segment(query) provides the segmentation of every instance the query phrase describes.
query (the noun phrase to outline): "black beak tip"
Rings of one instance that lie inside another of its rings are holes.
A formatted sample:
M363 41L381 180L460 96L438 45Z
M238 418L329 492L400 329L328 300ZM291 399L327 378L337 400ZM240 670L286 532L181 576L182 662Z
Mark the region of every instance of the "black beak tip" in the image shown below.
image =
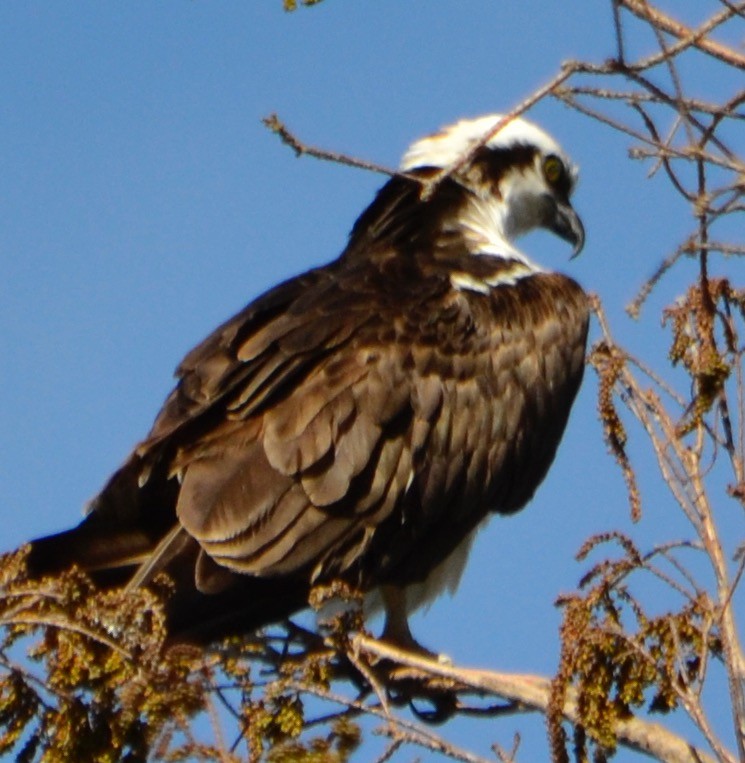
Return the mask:
M577 257L584 247L585 239L585 231L581 220L573 208L568 202L556 204L552 222L551 229L559 236L573 245L573 252L571 258Z
M573 239L569 240L573 245L573 251L570 259L575 259L580 254L584 247L585 241L585 231L582 223L578 216L575 216L577 225L573 230L575 234Z

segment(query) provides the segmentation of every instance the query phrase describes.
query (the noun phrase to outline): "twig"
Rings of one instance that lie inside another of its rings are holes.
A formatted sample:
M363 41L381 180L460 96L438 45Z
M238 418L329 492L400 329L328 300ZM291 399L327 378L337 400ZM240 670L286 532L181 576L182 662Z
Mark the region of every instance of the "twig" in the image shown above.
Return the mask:
M392 716L387 696L384 688L371 670L359 657L359 650L356 642L350 644L351 648L347 650L346 655L349 660L368 682L372 688L385 714L390 719Z
M626 8L637 17L648 22L656 28L665 31L682 40L690 40L690 44L725 63L738 68L745 69L745 57L732 49L707 37L701 28L693 30L664 13L645 0L618 0L619 4ZM730 16L734 13L739 13L745 7L745 3L738 3L710 20L712 29L724 21L719 18L725 15Z
M657 99L652 94L647 92L614 90L595 86L583 86L565 86L557 89L553 94L576 95L582 95L600 99L621 101L631 103L640 102L656 103ZM745 120L745 113L736 112L725 104L724 108L721 104L706 102L690 97L685 99L689 110L712 115L719 114L724 111L727 117L734 120Z
M690 254L685 243L676 249L677 250L664 259L657 267L652 275L643 283L636 296L626 308L627 313L634 318L638 318L642 307L656 286L665 275L678 261L682 257Z
M27 625L41 627L51 627L63 631L70 631L86 637L107 647L134 664L133 656L130 652L123 648L113 640L93 630L70 619L66 619L30 614L22 617L15 617L10 621L0 620L0 625Z
M513 739L513 745L509 752L496 743L493 744L493 748L500 762L501 763L516 763L517 759L517 754L521 741L520 735L516 732Z
M326 150L307 145L299 140L286 126L276 113L273 113L262 119L263 124L270 130L279 136L282 142L291 147L297 156L307 155L321 160L330 161L391 176L396 176L398 172L379 164L359 159L343 153Z
M378 732L402 741L419 745L431 750L445 754L464 763L491 763L483 758L461 749L445 741L437 735L415 723L401 718L393 718L379 707L361 702L321 688L318 686L297 681L289 681L288 686L299 692L305 693L358 711L363 714L371 715L385 721L386 726Z
M392 740L384 752L376 759L375 763L385 763L390 760L393 756L404 743L403 738L397 738Z

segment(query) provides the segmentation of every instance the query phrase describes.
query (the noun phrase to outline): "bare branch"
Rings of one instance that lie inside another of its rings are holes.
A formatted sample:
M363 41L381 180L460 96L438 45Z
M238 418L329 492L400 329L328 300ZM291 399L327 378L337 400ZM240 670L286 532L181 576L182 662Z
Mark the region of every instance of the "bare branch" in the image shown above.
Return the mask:
M392 176L400 174L396 171L378 164L366 161L340 152L330 151L307 145L298 139L286 126L277 114L271 114L262 120L266 127L279 136L281 140L293 150L297 156L307 155L321 160L334 162L349 166Z
M649 23L656 28L672 34L684 43L680 50L692 45L727 64L745 70L745 57L729 47L708 38L709 32L734 15L742 12L745 7L745 3L734 4L729 8L712 17L707 23L694 30L679 22L644 0L616 0L620 5L626 8L637 17ZM668 55L678 53L677 49L672 49ZM644 66L651 66L649 62Z
M519 704L527 711L547 712L550 698L550 680L539 676L504 673L450 666L424 657L399 650L387 644L359 635L356 639L361 649L379 658L384 659L419 670L426 675L435 675L450 679L482 692L495 695ZM715 763L715 759L674 734L661 725L634 718L620 724L617 730L619 743L629 748L652 756L665 763ZM578 715L575 693L570 690L564 709L564 716L570 723L577 723Z

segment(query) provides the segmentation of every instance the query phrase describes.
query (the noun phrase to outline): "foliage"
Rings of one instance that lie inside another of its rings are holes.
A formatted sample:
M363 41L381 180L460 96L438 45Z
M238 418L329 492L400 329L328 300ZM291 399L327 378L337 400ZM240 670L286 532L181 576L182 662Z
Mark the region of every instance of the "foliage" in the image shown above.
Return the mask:
M562 652L559 670L555 679L548 718L555 760L567 761L562 713L568 686L574 684L578 690L578 711L580 723L575 725L575 749L577 759L585 759L588 740L604 754L612 753L616 746L616 729L618 721L632 716L634 709L647 705L650 711L667 713L677 707L684 692L700 692L710 658L722 658L721 642L718 635L718 619L705 595L690 599L677 611L654 617L649 616L627 585L627 578L639 572L661 575L654 565L656 557L672 552L672 547L657 550L643 557L631 540L616 532L591 538L578 556L583 559L598 545L612 541L619 542L624 553L620 559L606 559L594 566L583 578L580 588L587 591L584 596L574 595L559 600L565 612L561 632Z
M163 650L165 631L161 598L168 590L96 591L86 576L74 569L56 578L30 582L25 575L23 550L4 559L1 568L0 622L4 626L0 654L0 753L15 752L19 760L85 760L96 761L141 760L169 736L188 729L188 720L204 706L205 681L199 670L201 654L184 646ZM19 641L35 641L27 656L39 667L40 675L26 662L15 662L12 656Z
M285 11L290 12L297 10L298 4L297 0L283 0L283 7ZM313 6L319 4L323 0L301 0L301 6Z
M611 0L617 50L600 65L581 60L565 64L555 78L511 113L520 114L541 98L553 97L635 142L630 155L669 179L670 189L689 205L693 230L643 286L628 311L638 318L650 295L684 259L695 264L695 275L661 317L671 335L669 357L647 364L616 342L599 301L594 308L601 336L588 356L599 380L598 410L608 448L624 473L632 517L641 517L643 474L634 464L643 442L654 455L659 473L691 531L687 541L664 540L646 552L618 532L596 534L580 551L579 559L596 558L574 594L562 596L561 660L554 681L459 668L389 649L366 636L355 593L336 588L313 593L319 608L331 596L348 602L318 633L287 622L250 638L232 640L205 651L167 644L163 625L170 584L163 579L150 590L100 592L76 569L56 578L32 581L25 575L23 551L7 556L0 565L0 751L23 761L208 760L347 761L361 743L365 719L373 719L387 744L382 760L411 745L458 760L481 760L421 724L468 712L494 718L537 709L546 715L554 761L606 760L622 744L666 761L745 761L745 665L732 603L745 567L745 555L717 530L722 512L745 508L745 290L731 276L713 273L745 254L740 230L727 223L745 211L745 161L730 143L743 122L745 56L718 39L745 10L745 3L709 1L706 21L690 27L643 0ZM732 714L734 750L713 726L704 688L715 673L723 677ZM715 102L686 93L679 68L692 65L734 90ZM275 116L267 124L298 153L369 167L358 160L306 146ZM686 714L704 741L697 749L646 715ZM668 612L651 612L644 595L650 581L666 590ZM214 737L206 742L196 737L195 717L208 717ZM493 748L500 761L516 761L519 748ZM642 40L655 42L654 53L636 54ZM284 9L295 10L299 3L284 0Z

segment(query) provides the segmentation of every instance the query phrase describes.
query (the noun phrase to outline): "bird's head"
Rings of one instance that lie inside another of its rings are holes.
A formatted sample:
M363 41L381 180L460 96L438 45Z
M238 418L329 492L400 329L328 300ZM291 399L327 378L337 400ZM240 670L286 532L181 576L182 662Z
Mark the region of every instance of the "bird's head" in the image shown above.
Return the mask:
M503 118L499 113L474 119L460 121L412 144L401 161L400 171L417 176L431 176L434 170L458 168L448 177L468 191L468 201L459 213L463 228L470 231L475 253L506 254L504 247L512 249L511 244L516 237L540 227L548 229L573 245L575 256L582 249L584 242L584 227L569 200L577 180L577 169L554 139L534 124L522 118L515 118L508 122L464 163L459 164Z

